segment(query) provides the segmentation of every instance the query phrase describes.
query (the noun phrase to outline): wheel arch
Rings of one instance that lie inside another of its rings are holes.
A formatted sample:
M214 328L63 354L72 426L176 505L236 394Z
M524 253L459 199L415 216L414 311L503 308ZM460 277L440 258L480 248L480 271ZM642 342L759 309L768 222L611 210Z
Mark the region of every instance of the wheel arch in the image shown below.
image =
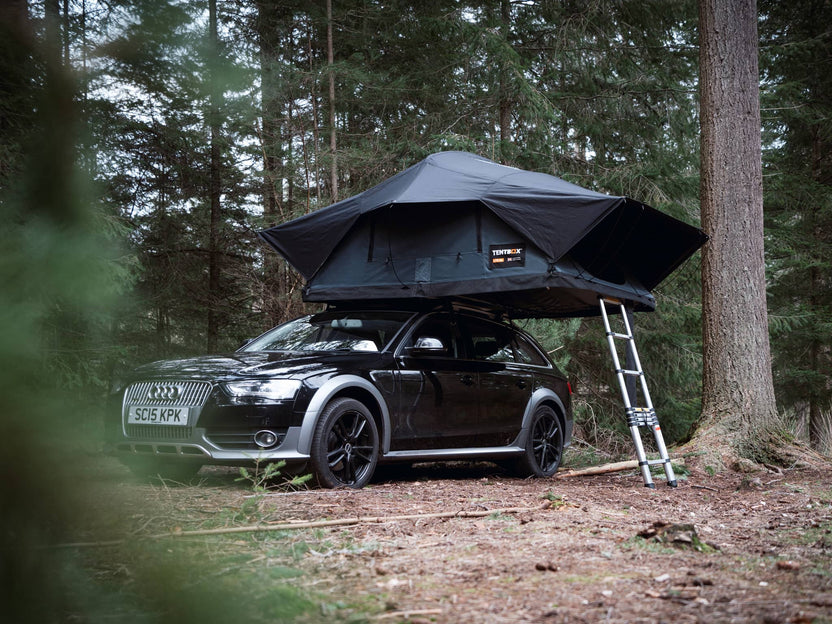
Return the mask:
M390 447L390 417L387 405L379 390L367 379L354 375L342 375L331 379L324 383L314 394L304 414L298 444L298 451L306 456L310 454L315 427L323 410L330 401L337 398L351 398L359 401L369 409L379 429L382 454L388 452Z
M555 392L547 388L539 388L532 395L528 402L524 413L521 430L516 442L518 446L524 447L528 438L532 416L540 406L548 406L554 411L560 423L564 436L564 448L568 447L572 439L567 438L568 430L567 431L566 410L561 400Z

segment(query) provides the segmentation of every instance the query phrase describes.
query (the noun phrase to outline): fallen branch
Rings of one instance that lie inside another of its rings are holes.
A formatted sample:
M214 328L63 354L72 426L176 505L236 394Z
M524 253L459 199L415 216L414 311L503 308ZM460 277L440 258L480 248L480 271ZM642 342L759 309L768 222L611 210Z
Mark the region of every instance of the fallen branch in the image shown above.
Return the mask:
M440 615L444 612L440 609L423 609L421 610L417 610L395 611L382 614L374 617L374 619L378 620L398 618L403 618L408 619L414 616L431 615Z
M298 521L270 524L264 524L174 532L138 537L138 539L149 539L153 540L176 537L187 537L259 532L281 531L342 526L350 526L360 524L376 524L400 521L445 518L475 518L486 517L498 514L513 514L545 510L551 507L551 501L546 500L542 505L535 507L514 507L472 511L441 512L390 516L363 516L331 520L307 521ZM96 542L77 542L51 545L50 548L86 548L116 546L126 543L127 539Z
M629 461L617 462L575 470L569 470L557 473L556 476L561 477L566 477L585 476L611 473L634 469L638 469L639 465L638 460L627 460ZM685 463L683 458L672 459L672 464L683 465Z
M443 512L390 516L369 516L346 518L331 520L288 522L273 524L263 524L233 527L174 532L149 536L148 539L159 539L173 537L185 537L260 532L280 531L341 526L350 526L360 524L377 524L391 522L426 519L449 518L474 518L485 517L497 514L513 514L543 510L551 506L551 501L546 501L543 505L536 507L518 507L502 508L480 511L467 511Z
M696 489L700 489L707 490L715 492L719 492L719 490L715 488L707 486L701 485L691 484L691 487Z
M638 460L627 460L629 461L618 462L595 466L577 470L572 470L556 473L560 477L567 477L584 476L610 473L639 468Z

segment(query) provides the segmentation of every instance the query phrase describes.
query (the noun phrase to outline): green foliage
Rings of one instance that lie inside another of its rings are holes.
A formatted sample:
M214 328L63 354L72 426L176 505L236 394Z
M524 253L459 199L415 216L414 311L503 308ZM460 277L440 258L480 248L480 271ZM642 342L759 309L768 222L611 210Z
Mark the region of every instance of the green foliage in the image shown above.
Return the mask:
M100 40L99 70L89 85L98 98L88 106L95 131L92 144L101 152L99 179L131 229L129 240L141 268L133 297L120 307L115 340L136 346L134 361L204 352L211 341L209 317L214 319L222 334L217 349L227 352L264 329L252 312L255 286L250 281L258 247L249 219L254 174L255 109L252 105L252 73L244 47L232 58L222 37L215 51L199 8L184 2L166 3L124 0L107 23L109 39ZM214 172L220 183L220 217L214 241L211 232L211 188ZM207 276L210 258L216 256L219 267L219 282L215 293ZM123 93L136 95L136 100L114 99L111 84ZM217 144L220 157L215 168L210 145ZM213 138L211 122L219 117L219 137ZM213 110L219 93L222 97L218 110Z
M829 285L832 274L832 160L832 123L829 111L832 106L832 80L826 68L832 57L832 41L829 36L830 7L822 3L799 1L786 4L764 1L761 5L761 69L765 78L762 89L765 157L765 207L771 329L775 388L781 409L793 414L804 414L812 444L832 450L832 387L828 382L832 374L832 321L832 290Z
M236 481L249 483L255 496L247 498L239 510L233 514L232 521L237 522L259 522L263 520L261 512L261 504L269 490L273 488L294 489L302 487L313 478L311 474L301 475L292 475L288 479L284 478L280 482L282 475L281 471L286 465L286 461L273 462L263 461L258 458L255 462L252 470L244 466L239 467L239 476Z
M281 472L287 465L284 460L276 462L265 462L256 458L253 471L244 466L239 468L240 476L235 481L245 481L250 483L253 491L258 494L263 494L273 487L282 474ZM304 485L313 478L311 474L304 475L293 475L279 486L286 488L297 488Z
M551 491L549 491L540 497L552 503L551 508L556 509L568 505L563 496L555 493Z
M565 343L574 337L581 325L581 319L556 320L544 319L526 319L515 322L517 326L534 337L546 351L555 364L563 371L569 370L571 354L565 347Z
M6 618L16 622L58 621L83 604L88 592L68 593L81 586L97 588L73 556L44 547L62 540L72 509L71 498L78 486L65 477L63 467L74 459L66 450L80 445L85 422L99 414L77 400L81 388L100 388L109 352L106 341L98 340L110 323L109 306L130 282L131 262L122 258L115 239L124 231L80 165L84 155L81 140L84 134L78 107L77 85L47 36L55 34L55 21L48 19L41 34L24 14L16 24L15 37L2 38L4 48L11 43L22 64L12 70L27 82L26 97L5 93L0 107L14 122L14 133L0 133L1 153L12 155L14 161L0 171L0 243L2 247L0 305L0 403L5 433L0 442L0 469L5 477L0 492L0 548L4 556L0 570L0 597Z
M117 621L134 622L200 622L217 623L237 621L290 623L302 617L316 622L315 594L292 587L291 581L302 575L298 570L264 563L265 555L257 552L242 552L239 546L232 548L226 540L219 539L203 545L190 545L178 543L144 543L125 548L119 555L129 567L133 581L123 599L127 604L117 604L109 616Z

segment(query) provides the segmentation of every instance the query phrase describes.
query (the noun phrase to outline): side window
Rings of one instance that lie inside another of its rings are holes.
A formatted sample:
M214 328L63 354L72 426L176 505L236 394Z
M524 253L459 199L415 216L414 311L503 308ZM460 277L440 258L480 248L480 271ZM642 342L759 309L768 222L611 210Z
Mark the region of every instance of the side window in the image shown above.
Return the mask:
M494 362L515 362L512 344L512 333L510 329L495 323L477 319L465 319L464 324L467 342L472 359Z
M518 362L535 365L544 366L548 366L548 362L544 358L537 348L536 348L523 336L519 334L515 334L515 350Z
M455 358L459 357L459 349L454 328L448 315L444 314L432 315L417 325L405 344L405 347L413 347L418 339L423 338L432 338L437 339L441 342L444 349L444 353L437 353L437 356Z

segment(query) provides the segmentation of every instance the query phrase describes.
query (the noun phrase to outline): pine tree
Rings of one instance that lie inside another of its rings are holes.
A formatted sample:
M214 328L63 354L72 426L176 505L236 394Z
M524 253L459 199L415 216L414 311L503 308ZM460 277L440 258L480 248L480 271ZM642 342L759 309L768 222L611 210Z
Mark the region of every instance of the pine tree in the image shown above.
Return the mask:
M787 3L761 1L762 60L766 78L764 95L766 143L766 209L770 289L773 315L772 331L775 368L775 387L780 405L799 421L813 446L827 452L832 451L832 300L830 278L832 271L832 131L832 78L828 70L832 55L831 23L832 9L826 2L807 1Z
M108 41L101 41L92 92L105 82L110 86L105 101L89 107L97 122L94 140L100 152L101 178L134 231L131 238L139 263L139 289L133 310L126 310L117 330L140 350L139 359L236 348L244 338L262 331L251 309L256 295L247 279L255 262L256 243L246 212L253 183L243 166L250 157L253 113L250 74L243 65L247 49L237 49L235 63L224 50L228 16L218 4L216 33L209 37L210 26L198 9L186 3L163 3L128 0L120 4L107 25Z

